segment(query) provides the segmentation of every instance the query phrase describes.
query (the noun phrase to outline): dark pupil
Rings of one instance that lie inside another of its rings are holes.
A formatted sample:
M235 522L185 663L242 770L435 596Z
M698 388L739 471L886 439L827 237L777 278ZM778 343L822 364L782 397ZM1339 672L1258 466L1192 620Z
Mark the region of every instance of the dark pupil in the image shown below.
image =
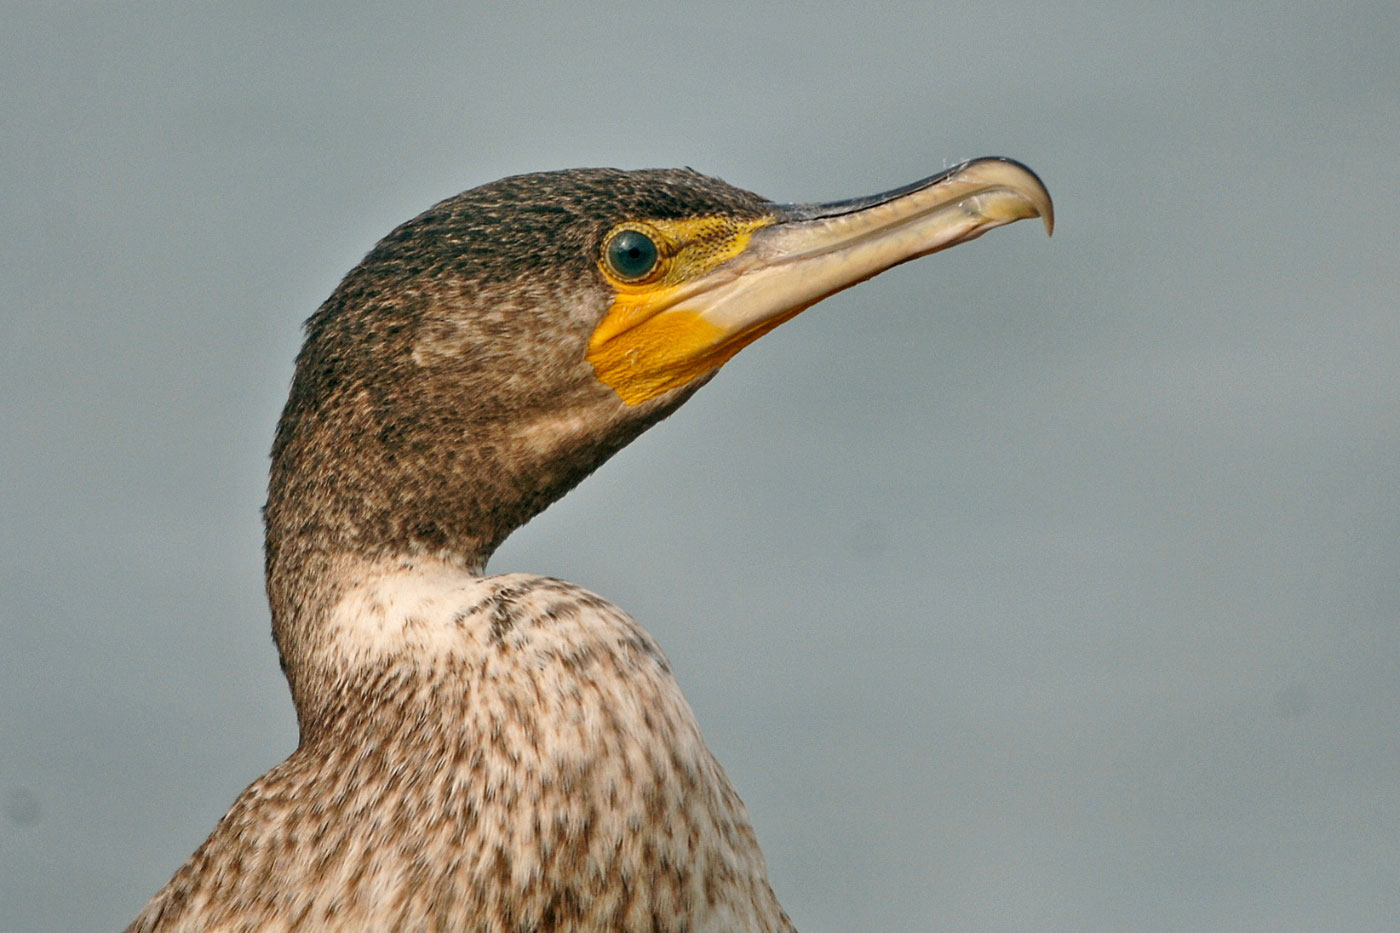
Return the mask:
M613 269L619 274L625 277L639 277L651 271L657 260L657 248L651 239L644 234L631 230L621 232L612 239L608 248L608 260Z

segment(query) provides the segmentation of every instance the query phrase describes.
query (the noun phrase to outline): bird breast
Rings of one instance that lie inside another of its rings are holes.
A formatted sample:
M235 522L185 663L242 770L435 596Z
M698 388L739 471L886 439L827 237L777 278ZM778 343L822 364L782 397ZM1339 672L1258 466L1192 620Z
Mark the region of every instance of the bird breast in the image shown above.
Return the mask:
M276 931L295 918L317 929L391 929L403 917L437 917L431 928L454 929L468 917L482 929L786 929L743 805L705 744L662 652L636 622L602 598L563 581L521 573L482 578L433 561L396 561L355 574L330 612L328 647L336 656L332 713L288 759L245 791L204 847L150 907L146 919L202 903L201 923L211 921L210 904ZM131 929L181 929L179 922ZM276 904L265 902L269 890L281 891Z

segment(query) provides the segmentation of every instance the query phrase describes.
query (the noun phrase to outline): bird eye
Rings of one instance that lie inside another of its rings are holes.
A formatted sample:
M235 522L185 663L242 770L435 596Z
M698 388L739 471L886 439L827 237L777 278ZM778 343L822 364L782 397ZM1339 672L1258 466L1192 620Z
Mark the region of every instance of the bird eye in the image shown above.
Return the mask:
M612 236L606 244L604 252L607 265L620 278L627 280L635 280L643 278L656 267L659 256L657 247L654 241L644 233L633 229L623 229Z

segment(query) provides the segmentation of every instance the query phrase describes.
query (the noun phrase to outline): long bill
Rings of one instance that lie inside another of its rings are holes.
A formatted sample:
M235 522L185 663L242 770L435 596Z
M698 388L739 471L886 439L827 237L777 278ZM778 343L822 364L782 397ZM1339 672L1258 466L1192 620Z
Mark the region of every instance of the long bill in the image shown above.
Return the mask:
M816 205L777 205L771 222L753 229L742 249L726 261L676 288L644 317L627 322L625 334L600 327L588 354L600 379L615 388L628 404L637 404L715 370L746 345L822 299L903 263L970 240L996 227L1039 216L1050 233L1053 228L1053 201L1038 177L1028 167L1003 157L972 160L910 185L869 197Z

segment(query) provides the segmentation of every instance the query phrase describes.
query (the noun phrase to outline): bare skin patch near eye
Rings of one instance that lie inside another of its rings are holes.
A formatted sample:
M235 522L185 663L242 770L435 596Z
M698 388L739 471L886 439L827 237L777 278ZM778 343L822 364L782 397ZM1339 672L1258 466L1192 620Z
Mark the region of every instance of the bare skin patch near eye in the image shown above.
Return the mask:
M746 250L753 232L774 222L772 217L741 221L726 217L702 217L679 220L640 220L621 223L606 235L598 266L616 293L612 305L593 333L587 357L599 379L615 390L628 405L635 405L684 384L718 367L749 341L728 348L724 331L694 313L660 314L696 292L690 285ZM632 278L637 269L617 267L646 254L638 235L646 238L655 247L655 265ZM637 247L623 253L619 246Z

